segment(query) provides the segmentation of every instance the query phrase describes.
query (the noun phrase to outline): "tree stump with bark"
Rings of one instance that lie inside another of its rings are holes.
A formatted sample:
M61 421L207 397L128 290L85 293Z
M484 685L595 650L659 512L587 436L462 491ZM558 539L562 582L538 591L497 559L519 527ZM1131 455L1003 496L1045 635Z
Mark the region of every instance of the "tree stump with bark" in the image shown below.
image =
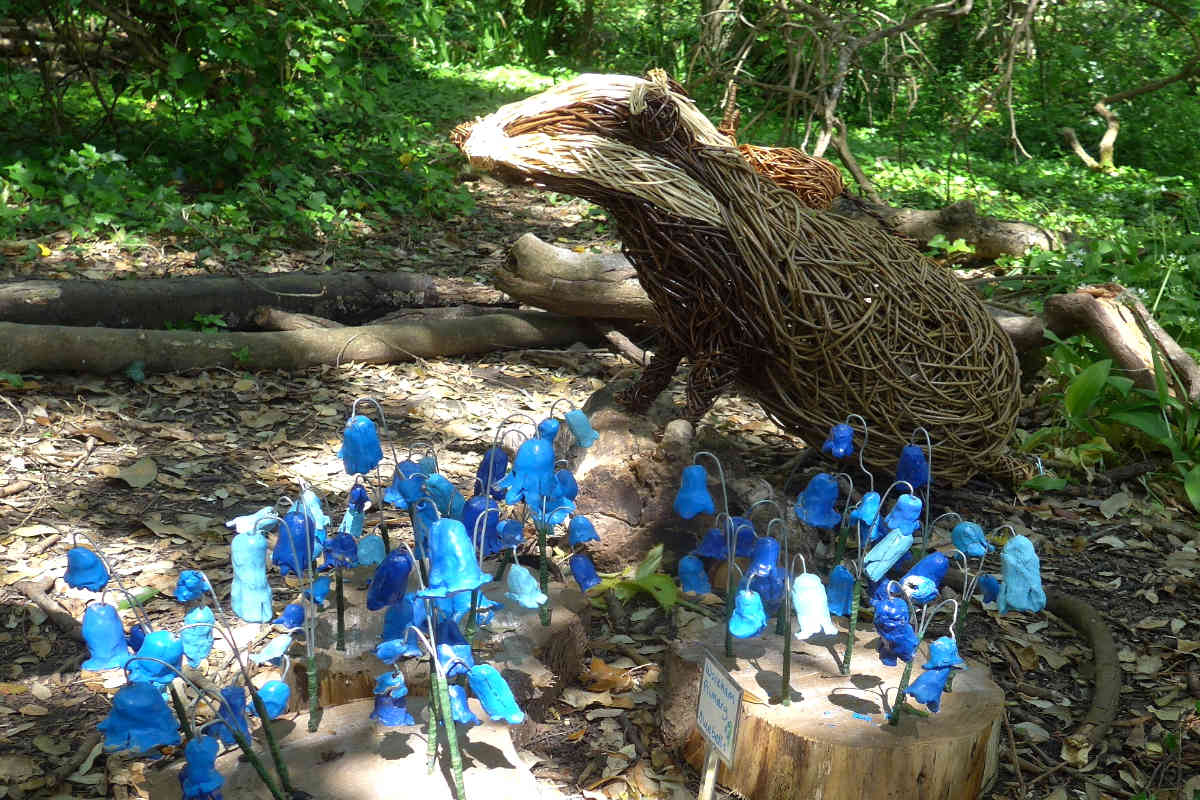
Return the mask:
M794 640L791 671L791 705L779 704L782 686L782 638L770 633L735 642L735 658L724 658L724 628L716 625L699 641L672 642L664 671L666 686L660 713L665 740L699 770L705 758L705 742L695 724L696 700L706 652L723 664L744 691L733 765L719 768L717 781L740 797L758 800L825 797L879 800L898 798L938 798L944 800L974 800L989 787L996 775L1004 697L985 666L974 664L954 677L953 692L943 694L940 712L926 716L902 712L897 725L889 725L886 716L893 703L904 665L884 666L871 646L876 634L859 631L851 676L841 676L830 647ZM923 645L915 656L917 673L926 651Z

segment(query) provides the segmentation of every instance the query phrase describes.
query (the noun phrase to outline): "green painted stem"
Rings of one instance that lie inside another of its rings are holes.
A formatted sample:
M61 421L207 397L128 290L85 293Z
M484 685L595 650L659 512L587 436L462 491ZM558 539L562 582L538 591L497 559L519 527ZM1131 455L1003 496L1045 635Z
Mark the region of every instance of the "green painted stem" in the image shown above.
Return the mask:
M380 534L384 544L385 554L390 553L391 547L389 534L387 525L381 522L379 529Z
M900 715L907 705L906 698L906 691L908 687L913 667L914 660L910 659L907 663L897 690L896 702L893 705L892 711L889 717L889 724L894 725L898 724Z
M294 794L294 788L291 783L290 775L277 741L270 725L269 713L257 690L251 686L249 689L252 702L262 724L262 730L277 773L285 793L290 796Z
M856 577L853 586L848 621L848 638L845 652L842 660L841 675L850 675L851 664L855 643L857 621L860 605L860 585L861 577Z
M455 791L457 800L467 800L463 778L463 768L459 746L457 729L452 715L447 680L439 676L436 680L439 702L439 709L443 727L446 732L448 748Z
M435 686L436 676L436 664L431 660L431 678L430 693L428 701L428 711L429 717L427 725L427 766L428 774L433 774L435 769L438 746L438 725L439 721L438 706L438 693Z
M469 610L464 628L464 635L469 644L473 644L473 640L478 628L477 621L480 591L476 589L471 592L471 601Z
M727 570L726 602L726 606L724 618L725 632L725 656L732 658L734 655L733 636L729 628L729 624L734 610L734 584L732 574L732 569Z
M321 710L319 698L319 685L315 655L311 651L307 658L307 679L309 695L309 711L308 732L317 732L321 717Z
M548 594L549 573L547 555L547 532L544 526L538 525L537 529L539 553L539 581L540 589L543 594ZM551 622L551 616L548 604L544 604L539 607L539 618L543 626L549 626Z
M260 779L268 789L276 800L289 800L289 796L283 793L257 754L253 751L250 741L236 726L231 725L226 727L231 732L243 753L258 775Z
M787 607L789 603L785 600L781 615L783 621L782 668L781 704L788 707L791 703L791 690L790 686L791 668L791 639L792 631L790 611Z
M346 651L345 634L345 623L344 612L345 606L344 595L343 576L341 568L335 569L336 617L336 637L335 646L338 651Z
M189 722L187 709L183 701L173 683L169 685L169 689L174 707L185 739L190 740L193 738L193 731Z
M836 564L841 563L845 553L847 544L848 536L851 526L841 526L836 542L834 562Z

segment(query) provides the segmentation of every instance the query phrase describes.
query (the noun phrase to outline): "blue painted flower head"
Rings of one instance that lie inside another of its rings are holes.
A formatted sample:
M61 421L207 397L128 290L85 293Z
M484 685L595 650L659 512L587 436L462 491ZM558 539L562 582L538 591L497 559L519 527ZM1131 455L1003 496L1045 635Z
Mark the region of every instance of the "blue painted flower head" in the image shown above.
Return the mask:
M347 421L343 434L343 442L338 454L343 461L345 472L349 474L366 474L374 470L382 459L383 454L375 424L371 419L362 415L354 415Z
M492 447L485 452L480 465L476 473L474 488L474 495L489 493L494 500L500 500L504 495L504 489L498 485L508 469L508 457L506 452L498 447Z
M377 610L398 603L405 594L410 574L413 567L413 562L407 551L397 548L388 553L373 575L367 589L366 603L368 610Z
M73 588L84 588L93 591L102 591L107 585L109 578L108 572L102 561L96 553L85 547L77 546L69 550L67 556L68 567L64 579L67 584Z
M500 488L506 489L505 502L511 505L520 502L525 502L532 508L539 508L541 498L547 498L553 493L555 486L554 473L554 449L552 443L540 438L531 438L521 444L514 459L512 471L504 476L497 484Z
M768 575L778 562L780 553L780 543L770 535L756 538L750 557L750 562L745 571L747 577Z
M250 739L250 735L246 710L246 696L244 687L240 685L234 685L220 689L220 694L224 701L218 705L218 713L219 721L209 726L208 730L224 744L230 747L238 742L233 730L240 732L246 739Z
M350 568L358 565L358 543L354 536L348 533L341 533L327 540L325 551L325 560L327 565L336 568Z
M887 532L879 523L879 514L881 503L881 497L879 493L870 491L864 494L859 504L849 514L850 518L856 521L859 535L860 548L877 541Z
M807 572L795 577L791 589L792 608L797 616L798 628L794 634L797 639L806 640L819 633L832 636L838 632L836 625L832 622L827 593L818 576L814 573Z
M914 490L929 483L930 477L930 467L923 450L919 445L909 444L902 448L896 472L896 479L910 484Z
M587 554L577 553L569 559L570 568L573 576L582 591L586 592L601 582L591 558Z
M566 423L581 447L590 448L598 438L598 434L593 428L587 415L581 409L572 409L564 415Z
M998 609L1002 615L1010 609L1034 613L1042 611L1046 604L1046 595L1043 589L1040 573L1040 562L1030 538L1017 534L1008 540L1002 551L1002 581L997 599Z
M173 681L182 666L183 650L181 641L169 631L153 631L147 634L135 658L128 663L128 675L130 682L149 682L161 687Z
M898 530L911 536L916 529L921 527L921 516L923 505L921 498L912 494L903 494L898 497L891 510L884 520L884 527L887 531Z
M682 590L699 594L704 594L712 591L711 584L703 563L696 555L689 554L681 558L678 565L678 573Z
M82 663L83 669L99 671L122 667L128 659L128 644L123 626L120 620L115 607L107 604L94 603L88 605L84 612L82 624L82 635L89 650L90 658Z
M285 576L290 573L301 574L306 571L318 551L315 527L309 517L301 511L291 511L284 516L277 540L272 552L272 564L279 568L280 574Z
M823 444L822 451L831 454L834 458L841 459L853 454L854 450L853 436L854 432L852 427L845 423L839 423L832 426L828 437Z
M826 591L830 612L835 615L842 616L848 616L850 612L853 588L855 580L853 575L843 564L839 564L831 571Z
M176 600L185 603L190 602L200 597L210 588L207 580L202 572L195 570L184 570L179 575L174 592Z
M728 622L728 630L736 638L750 638L762 632L766 626L766 613L759 593L746 589L737 592L734 610Z
M836 528L841 520L841 514L835 510L839 492L838 481L834 476L827 473L817 473L808 483L795 504L795 512L800 520L814 527L823 528Z
M517 705L511 689L497 670L489 664L477 664L468 672L468 682L472 692L479 700L484 710L491 718L513 724L521 724L526 717Z
M684 519L691 519L700 513L715 514L715 505L713 499L708 489L708 475L703 465L693 464L683 468L681 486L674 500L673 507L676 513Z
M982 557L995 550L995 546L989 542L981 526L973 522L964 521L957 524L952 530L951 535L952 541L955 547L969 557Z
M348 497L348 506L352 509L360 512L364 510L366 504L370 499L366 487L360 483L355 483L351 488Z
M557 419L551 417L541 421L537 426L537 437L552 443L554 442L560 430L561 425Z
M182 800L207 800L219 796L218 791L225 781L215 767L215 762L219 749L219 740L207 735L200 735L189 740L184 747L186 763L179 773L179 779L181 786Z
M568 528L568 545L572 548L590 541L598 541L600 537L598 535L593 524L584 516L577 514L571 518Z
M520 520L511 518L500 521L496 527L496 536L485 539L484 548L484 555L488 556L521 545L525 538L525 525Z
M499 522L499 506L495 501L482 495L476 495L466 501L463 508L460 519L473 542L485 541L496 536L496 529Z
M120 688L113 698L111 710L107 717L96 726L104 734L105 751L129 750L139 753L148 753L160 747L180 745L181 738L175 716L168 707L159 688L148 683L131 682Z
M515 564L510 567L507 576L507 590L505 597L526 609L538 608L546 603L549 598L540 589L537 579L523 565Z
M481 571L469 536L463 524L456 519L442 518L433 525L430 534L430 561L428 587L418 593L424 597L444 597L452 593L477 589L491 580L491 575Z

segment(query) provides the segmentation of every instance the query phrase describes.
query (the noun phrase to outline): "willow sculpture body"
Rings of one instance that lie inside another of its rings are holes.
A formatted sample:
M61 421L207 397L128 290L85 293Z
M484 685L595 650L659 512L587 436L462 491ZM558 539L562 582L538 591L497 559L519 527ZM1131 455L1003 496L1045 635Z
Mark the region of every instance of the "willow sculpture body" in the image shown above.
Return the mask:
M871 465L889 470L918 425L930 431L937 454L934 467L939 478L959 483L978 471L1004 472L1004 452L1018 406L1017 368L1012 346L974 295L951 274L887 232L807 206L800 197L756 173L739 150L666 81L609 75L586 75L457 128L453 138L472 163L504 178L587 199L609 210L627 254L660 317L666 337L627 399L634 409L645 409L668 385L683 358L690 362L687 390L689 416L699 418L723 389L735 384L753 396L778 423L818 446L832 425L854 412L871 421L871 439L864 456Z

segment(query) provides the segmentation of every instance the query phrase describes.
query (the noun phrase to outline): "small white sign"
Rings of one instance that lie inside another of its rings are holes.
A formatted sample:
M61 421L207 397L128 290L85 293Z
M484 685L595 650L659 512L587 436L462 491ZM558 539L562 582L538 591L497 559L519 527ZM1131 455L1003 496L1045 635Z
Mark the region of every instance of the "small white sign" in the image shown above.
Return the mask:
M710 653L706 653L701 676L696 716L698 728L727 767L732 767L740 717L743 691L740 686Z

